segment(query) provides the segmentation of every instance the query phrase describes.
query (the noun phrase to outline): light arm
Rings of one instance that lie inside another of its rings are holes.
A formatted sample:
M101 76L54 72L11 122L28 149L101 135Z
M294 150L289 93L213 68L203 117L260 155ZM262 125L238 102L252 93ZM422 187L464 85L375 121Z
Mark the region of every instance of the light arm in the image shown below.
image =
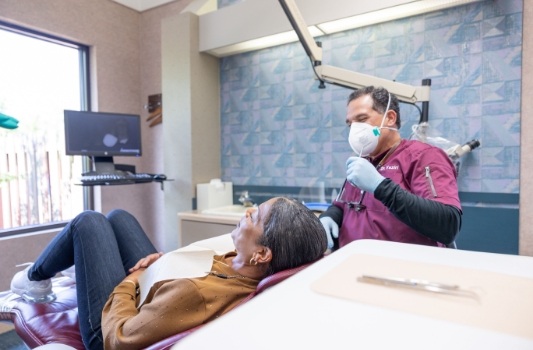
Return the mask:
M429 101L430 89L430 85L423 85L417 87L388 80L344 69L326 65L322 65L322 48L316 43L311 35L305 22L298 8L293 0L279 0L282 7L307 54L311 60L318 78L321 81L352 89L358 89L370 85L383 87L392 93L396 95L399 100L407 103L424 102Z
M322 58L322 49L314 40L307 27L299 10L293 0L279 0L280 3L292 26L296 33L307 55L309 56L313 63L313 65L317 65L321 64Z
M328 83L352 89L359 89L370 85L383 87L396 96L401 101L411 103L429 101L430 89L430 85L419 86L417 87L388 80L340 68L327 65L321 65L314 68L320 80Z

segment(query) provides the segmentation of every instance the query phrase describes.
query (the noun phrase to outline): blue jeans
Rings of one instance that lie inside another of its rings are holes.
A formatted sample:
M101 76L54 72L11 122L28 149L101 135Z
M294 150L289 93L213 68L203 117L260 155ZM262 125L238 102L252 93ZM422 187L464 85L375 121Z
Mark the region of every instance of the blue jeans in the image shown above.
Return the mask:
M90 211L86 211L80 214L64 227L62 231L54 238L37 259L28 273L29 279L37 281L51 278L60 272L75 264L79 325L84 344L87 349L103 349L103 339L101 329L101 314L106 301L116 285L126 277L130 268L142 258L157 251L146 235L137 220L130 214L123 210L114 210L106 216L100 213Z

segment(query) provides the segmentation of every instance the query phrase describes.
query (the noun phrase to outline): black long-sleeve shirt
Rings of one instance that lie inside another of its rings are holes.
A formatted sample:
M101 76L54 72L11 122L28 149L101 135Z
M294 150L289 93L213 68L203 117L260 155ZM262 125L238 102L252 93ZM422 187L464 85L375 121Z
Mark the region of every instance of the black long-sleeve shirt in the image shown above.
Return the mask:
M419 197L401 188L400 186L389 179L384 179L376 189L374 193L374 197L383 203L396 218L422 235L446 245L453 243L461 227L462 219L460 210L453 206L443 204L439 202ZM330 216L339 226L342 224L343 212L339 207L332 205L319 217Z

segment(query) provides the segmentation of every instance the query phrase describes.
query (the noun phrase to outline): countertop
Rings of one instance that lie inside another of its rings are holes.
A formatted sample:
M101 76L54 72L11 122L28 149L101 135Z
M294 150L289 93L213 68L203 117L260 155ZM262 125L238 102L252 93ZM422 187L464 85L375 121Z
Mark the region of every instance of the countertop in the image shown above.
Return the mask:
M240 217L233 216L205 214L199 212L195 210L192 211L178 212L178 218L182 220L196 221L201 222L215 223L232 225L236 225L240 221Z

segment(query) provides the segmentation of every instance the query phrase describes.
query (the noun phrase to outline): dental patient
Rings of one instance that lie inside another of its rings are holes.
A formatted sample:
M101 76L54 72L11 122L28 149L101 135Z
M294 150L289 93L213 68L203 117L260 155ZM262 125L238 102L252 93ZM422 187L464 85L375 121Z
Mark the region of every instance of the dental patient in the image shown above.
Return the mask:
M236 306L253 291L262 279L277 272L315 261L322 257L327 247L327 242L323 227L317 217L301 203L282 197L275 197L254 208L249 208L231 234L235 250L222 255L213 255L211 269L202 276L162 280L153 284L139 306L139 280L145 270L162 256L154 247L137 221L132 215L122 210L114 210L106 216L92 211L83 212L70 222L50 243L32 265L15 275L12 282L12 289L16 294L37 298L44 293L51 293L50 279L58 273L74 265L75 272L80 330L85 347L91 349L143 348L178 333L210 321L224 314Z

